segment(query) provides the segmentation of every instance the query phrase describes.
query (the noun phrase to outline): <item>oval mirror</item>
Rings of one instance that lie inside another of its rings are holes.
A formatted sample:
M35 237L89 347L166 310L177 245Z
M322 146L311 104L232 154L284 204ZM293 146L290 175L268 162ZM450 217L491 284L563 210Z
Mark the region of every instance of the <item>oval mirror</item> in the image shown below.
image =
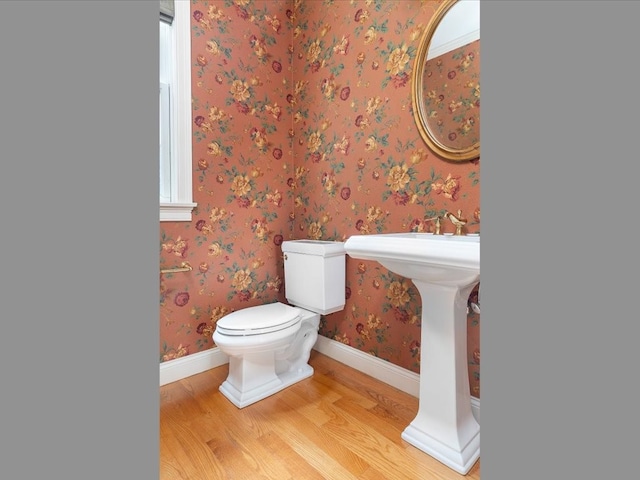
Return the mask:
M447 160L458 161L472 160L480 156L480 47L479 0L445 0L435 12L424 33L417 51L412 77L412 94L413 114L422 137L434 153Z

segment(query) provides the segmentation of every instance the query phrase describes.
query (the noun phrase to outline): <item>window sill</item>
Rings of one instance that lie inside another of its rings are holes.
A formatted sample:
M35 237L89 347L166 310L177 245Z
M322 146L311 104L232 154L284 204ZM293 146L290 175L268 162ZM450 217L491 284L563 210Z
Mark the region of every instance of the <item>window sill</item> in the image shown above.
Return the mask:
M160 221L192 221L192 210L198 205L195 203L160 203Z

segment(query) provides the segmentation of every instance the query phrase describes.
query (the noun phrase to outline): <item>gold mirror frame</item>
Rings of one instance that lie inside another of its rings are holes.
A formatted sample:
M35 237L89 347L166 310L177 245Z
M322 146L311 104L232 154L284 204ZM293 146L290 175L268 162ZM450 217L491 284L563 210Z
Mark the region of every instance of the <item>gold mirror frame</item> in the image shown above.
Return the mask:
M431 41L435 31L446 14L459 0L445 0L438 8L429 23L421 39L417 52L412 75L412 102L415 121L421 136L433 152L447 160L456 161L466 161L478 158L480 154L480 142L475 143L468 147L458 149L447 146L437 139L433 132L429 128L424 106L423 93L425 80L424 75L424 70Z

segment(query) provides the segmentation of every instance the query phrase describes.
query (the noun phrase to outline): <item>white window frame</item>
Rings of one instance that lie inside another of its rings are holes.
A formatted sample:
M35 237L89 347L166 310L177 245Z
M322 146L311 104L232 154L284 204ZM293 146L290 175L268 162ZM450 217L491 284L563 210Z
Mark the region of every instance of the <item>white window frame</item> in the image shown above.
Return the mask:
M170 109L171 143L170 147L171 155L171 198L168 202L160 201L160 221L192 221L192 210L198 205L193 202L192 175L193 175L192 150L191 110L192 106L191 91L191 59L190 4L189 0L175 0L175 14L172 25L173 57L173 79L170 87Z
M160 203L171 203L171 143L170 106L170 84L160 80L159 103L159 124L160 140L159 144L160 164Z

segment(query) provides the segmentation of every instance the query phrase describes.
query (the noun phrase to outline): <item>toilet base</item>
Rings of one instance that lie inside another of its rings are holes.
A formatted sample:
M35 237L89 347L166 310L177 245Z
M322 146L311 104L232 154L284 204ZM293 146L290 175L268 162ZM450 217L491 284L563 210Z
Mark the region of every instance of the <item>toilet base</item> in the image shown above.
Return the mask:
M313 375L315 369L307 364L293 371L287 371L275 376L269 381L244 392L242 392L232 385L228 379L223 382L219 387L219 391L238 408L243 408L278 392L300 381Z

